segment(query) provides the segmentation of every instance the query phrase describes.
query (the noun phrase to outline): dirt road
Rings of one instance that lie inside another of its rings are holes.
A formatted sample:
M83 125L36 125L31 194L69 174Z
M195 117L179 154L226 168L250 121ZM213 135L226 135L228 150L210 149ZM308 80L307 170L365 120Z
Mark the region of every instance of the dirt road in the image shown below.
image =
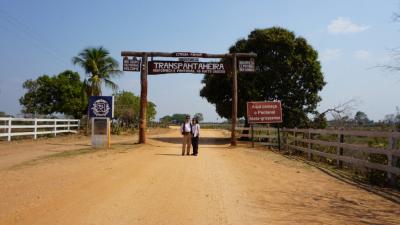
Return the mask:
M400 224L400 205L331 177L312 167L286 158L268 151L253 150L243 147L231 148L224 138L228 134L217 130L202 130L199 156L180 156L180 141L178 131L172 129L150 135L149 143L145 145L135 145L132 137L120 137L111 150L92 151L87 149L88 140L84 138L70 142L68 138L60 139L4 144L0 142L0 224L8 225L15 224L65 225L78 224L114 224L195 225L241 224ZM30 143L31 149L21 149L24 143ZM48 152L57 145L55 155Z

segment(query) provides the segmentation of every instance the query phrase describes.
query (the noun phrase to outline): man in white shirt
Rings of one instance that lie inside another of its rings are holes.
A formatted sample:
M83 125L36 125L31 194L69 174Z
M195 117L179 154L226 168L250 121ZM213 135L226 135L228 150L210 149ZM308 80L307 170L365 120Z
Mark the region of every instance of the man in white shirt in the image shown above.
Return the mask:
M192 121L192 125L191 123L192 129L192 140L191 140L193 148L193 155L196 156L198 155L198 147L199 141L200 129L200 125L198 124L198 120L197 118L193 118Z
M182 150L182 155L185 155L185 148L186 150L186 155L190 155L190 152L192 128L190 121L190 116L186 116L185 122L182 124L180 130L183 137Z

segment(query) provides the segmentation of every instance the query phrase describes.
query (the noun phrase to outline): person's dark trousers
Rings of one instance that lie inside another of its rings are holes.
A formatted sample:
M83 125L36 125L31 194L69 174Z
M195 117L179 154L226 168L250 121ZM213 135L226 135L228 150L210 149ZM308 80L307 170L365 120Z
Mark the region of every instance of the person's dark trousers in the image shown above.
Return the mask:
M193 154L193 155L197 155L198 153L198 149L199 137L192 137Z

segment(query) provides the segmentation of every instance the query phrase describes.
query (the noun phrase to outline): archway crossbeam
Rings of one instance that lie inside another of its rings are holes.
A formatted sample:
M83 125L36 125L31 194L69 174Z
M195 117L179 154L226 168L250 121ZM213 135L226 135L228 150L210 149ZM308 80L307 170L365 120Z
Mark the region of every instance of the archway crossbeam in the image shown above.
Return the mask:
M134 67L140 64L133 65L131 70L129 69L125 71L141 71L141 96L139 126L139 143L146 143L147 115L147 87L148 65L148 57L163 57L186 58L215 58L228 59L231 63L231 67L230 71L232 75L232 103L231 145L236 147L236 135L235 130L237 122L237 103L238 99L237 90L237 74L238 58L246 58L247 61L239 61L240 72L254 72L255 68L254 58L258 55L254 53L237 53L215 54L202 53L182 52L149 52L127 51L122 51L121 56L125 58L128 57L141 57L141 63L141 68Z

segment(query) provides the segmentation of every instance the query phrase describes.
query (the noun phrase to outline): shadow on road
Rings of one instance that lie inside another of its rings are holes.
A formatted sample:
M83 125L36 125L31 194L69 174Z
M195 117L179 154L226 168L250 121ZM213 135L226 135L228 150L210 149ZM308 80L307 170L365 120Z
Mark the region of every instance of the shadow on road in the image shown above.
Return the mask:
M203 137L200 137L199 144L200 145L225 145L230 143L230 138ZM182 138L174 137L153 137L155 138L150 138L150 139L158 141L163 142L174 144L181 144L182 142Z
M377 195L391 201L392 202L400 205L400 192L394 188L383 188L376 186L371 185L366 182L361 181L354 178L343 173L336 169L330 168L319 163L306 160L300 157L293 156L289 155L283 155L276 151L271 151L277 154L281 155L286 158L304 163L315 168L329 176L348 184L359 188L369 192Z
M180 154L166 153L162 154L155 154L153 155L167 156L183 156Z

